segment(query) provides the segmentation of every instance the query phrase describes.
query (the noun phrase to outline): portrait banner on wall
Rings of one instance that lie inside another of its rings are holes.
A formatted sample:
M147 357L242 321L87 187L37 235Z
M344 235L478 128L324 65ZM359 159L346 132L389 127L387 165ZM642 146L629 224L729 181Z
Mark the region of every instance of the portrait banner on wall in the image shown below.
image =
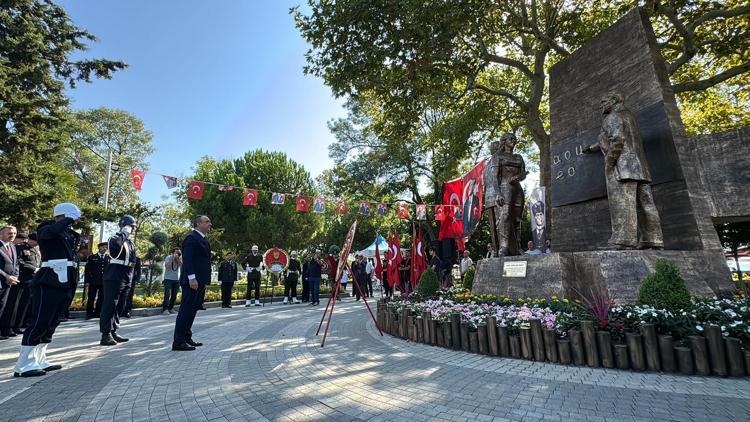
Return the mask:
M549 237L546 222L546 210L545 187L536 187L531 193L529 199L529 207L531 218L531 225L532 239L536 248L544 250L546 241Z

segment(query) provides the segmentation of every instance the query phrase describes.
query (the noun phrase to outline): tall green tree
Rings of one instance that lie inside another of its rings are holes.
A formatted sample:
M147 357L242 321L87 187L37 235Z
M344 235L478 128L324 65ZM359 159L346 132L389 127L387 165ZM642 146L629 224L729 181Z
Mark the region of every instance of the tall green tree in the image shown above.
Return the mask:
M138 201L137 192L132 188L130 169L148 170L147 157L155 151L152 145L153 134L145 128L144 123L134 115L122 110L116 110L103 107L74 113L71 122L71 139L64 158L64 164L76 177L76 192L82 203L94 206L102 206L104 201L104 185L107 169L108 154L112 151L112 170L110 183L109 204L110 209L122 209L132 205Z
M310 45L305 72L321 77L337 96L375 95L383 100L382 117L397 125L410 127L437 104L467 96L472 99L480 92L511 109L524 122L524 128L539 150L541 184L551 187L547 76L550 67L639 3L633 0L610 1L606 0L464 0L451 2L437 1L326 1L308 0L308 9L292 9L298 29ZM687 0L647 1L645 6L655 22L675 89L686 102L690 99L687 93L700 92L747 73L748 7L740 0L721 2L698 2ZM719 29L727 29L731 35L726 41ZM749 114L746 103L742 115Z
M260 192L257 206L243 206L243 188L221 192L216 186L207 185L202 200L189 200L181 192L180 197L186 204L191 215L207 214L213 222L217 244L216 251L232 250L241 253L249 252L251 246L256 243L262 250L275 246L292 249L303 248L313 242L322 227L322 217L311 212L295 212L295 196L287 196L285 205L270 205L271 192L313 195L317 193L312 179L303 166L290 159L284 153L253 150L236 159L216 161L206 156L197 163L195 174L191 177L197 180L240 187L249 187L266 192Z
M51 1L27 0L5 0L0 3L0 167L7 170L0 173L0 213L18 225L31 225L49 214L53 202L62 199L73 199L75 194L70 187L74 185L74 178L60 163L67 139L68 101L64 91L66 84L73 88L78 81L89 81L94 77L110 78L113 72L126 67L124 62L99 59L75 60L70 56L86 50L86 42L95 41L95 37L74 24L63 9Z

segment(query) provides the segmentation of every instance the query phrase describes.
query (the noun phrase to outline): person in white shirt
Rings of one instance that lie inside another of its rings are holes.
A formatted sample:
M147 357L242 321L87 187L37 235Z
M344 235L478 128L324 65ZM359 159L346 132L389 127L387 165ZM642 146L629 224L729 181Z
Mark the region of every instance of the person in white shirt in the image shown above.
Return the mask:
M366 297L373 297L373 282L372 278L374 269L374 266L371 259L367 259L365 270L367 275L367 285L363 286L365 290Z
M463 283L464 275L469 268L473 266L473 260L469 257L470 254L468 250L463 251L463 257L460 263L460 274L461 280Z

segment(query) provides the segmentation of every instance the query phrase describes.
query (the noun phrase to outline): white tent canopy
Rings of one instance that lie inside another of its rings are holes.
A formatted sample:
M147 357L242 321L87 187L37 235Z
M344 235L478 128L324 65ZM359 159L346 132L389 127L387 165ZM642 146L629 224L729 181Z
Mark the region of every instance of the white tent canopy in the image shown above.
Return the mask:
M372 244L366 248L356 253L361 254L368 258L375 258L375 253L376 245L377 243L382 259L389 250L389 246L388 242L385 238L378 234Z

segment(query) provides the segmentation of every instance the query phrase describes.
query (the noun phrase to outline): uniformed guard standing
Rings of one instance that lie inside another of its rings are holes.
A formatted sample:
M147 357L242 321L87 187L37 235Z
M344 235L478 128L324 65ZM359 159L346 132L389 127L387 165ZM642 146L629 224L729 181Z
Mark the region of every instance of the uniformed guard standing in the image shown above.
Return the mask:
M55 206L53 212L54 221L43 222L37 229L37 237L42 259L40 269L36 273L32 282L32 324L24 333L18 360L14 370L14 375L23 377L45 375L47 371L61 369L61 365L52 365L46 359L46 350L59 323L59 316L71 294L71 283L77 283L77 268L76 251L80 238L78 234L71 229L71 225L81 217L81 210L73 203L62 203Z
M134 271L136 261L135 246L129 238L136 225L135 219L129 215L121 217L118 224L120 231L111 237L108 243L110 262L106 267L103 278L103 300L100 318L101 346L111 346L130 340L117 334L119 326L119 319L125 307Z
M301 271L301 265L297 258L297 251L292 251L288 267L285 271L284 299L283 304L292 303L296 304L300 302L297 298L297 285Z
M102 285L102 281L105 268L110 259L107 253L108 244L105 242L98 243L98 253L93 254L89 257L84 270L84 284L88 291L86 307L86 318L98 318L100 315L103 297Z
M37 237L37 233L30 233L24 244L17 247L19 254L19 285L21 289L15 303L11 302L14 307L14 312L11 323L11 329L17 334L23 334L22 327L30 314L31 304L31 283L41 263L41 255L39 251Z
M251 254L246 257L243 263L247 273L247 280L248 282L246 294L246 306L251 306L251 289L255 291L255 306L260 306L260 287L262 263L263 257L259 254L258 245L253 245L251 249Z

